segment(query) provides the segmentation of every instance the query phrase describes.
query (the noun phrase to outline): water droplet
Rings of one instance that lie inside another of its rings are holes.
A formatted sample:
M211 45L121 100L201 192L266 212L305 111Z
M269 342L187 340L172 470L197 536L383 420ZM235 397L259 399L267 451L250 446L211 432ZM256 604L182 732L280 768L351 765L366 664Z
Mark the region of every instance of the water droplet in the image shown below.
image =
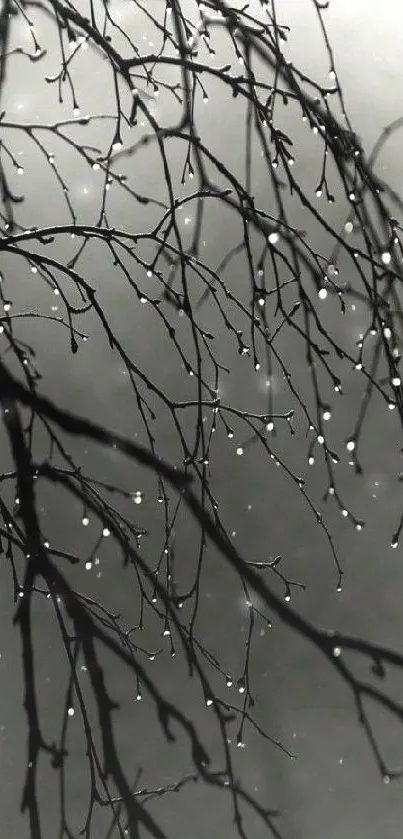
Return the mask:
M279 239L279 235L277 232L273 232L269 234L268 240L270 244L277 244L277 243Z
M71 718L73 716L75 712L73 707L70 706L68 709L68 714Z
M331 418L331 413L330 409L326 408L323 412L323 420L325 421L329 421Z
M351 452L352 451L354 451L356 444L354 439L351 439L347 441L346 446L347 450Z
M108 537L110 534L110 530L106 527L104 527L102 531L102 535L105 537Z
M318 292L318 297L322 300L326 299L328 294L327 289L325 288L320 288Z
M341 648L337 646L333 648L333 653L334 657L339 657L341 654Z
M381 255L381 259L384 265L389 265L391 262L391 255L389 251L383 251Z
M350 221L349 221L345 223L344 229L346 233L350 234L353 230L353 223Z
M88 526L89 522L89 518L86 516L85 515L82 519L82 525L84 526Z
M236 450L236 454L239 456L242 456L244 452L243 447L239 446Z
M85 568L87 571L91 570L92 566L92 562L91 561L87 561L85 564Z

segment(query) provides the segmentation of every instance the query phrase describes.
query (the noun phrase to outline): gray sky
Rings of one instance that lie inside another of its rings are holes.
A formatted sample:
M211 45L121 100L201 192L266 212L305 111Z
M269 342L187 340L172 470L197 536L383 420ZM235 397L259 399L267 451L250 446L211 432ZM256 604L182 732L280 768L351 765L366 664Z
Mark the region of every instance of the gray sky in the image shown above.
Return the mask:
M340 487L367 528L358 534L330 501L325 513L346 573L342 592L336 593L336 576L328 544L290 481L253 446L237 457L236 449L245 439L219 437L212 465L212 483L224 520L242 554L262 561L281 553L287 575L306 584L306 592L293 594L294 606L317 624L358 634L397 647L401 647L401 550L390 549L390 537L402 511L397 476L401 443L395 418L379 403L366 428L363 455L365 474L353 480L347 462L339 466ZM233 750L238 774L270 806L282 809L281 823L286 839L349 839L353 837L396 839L403 815L401 784L382 784L357 720L352 698L317 654L276 622L256 636L251 665L258 723L297 755L294 761L248 730L245 749ZM328 14L329 32L349 114L368 154L385 125L400 115L403 33L397 0L386 0L380 12L378 2L332 0ZM55 324L24 320L17 333L35 346L44 376L42 390L66 406L145 443L122 366L90 314L78 324L91 338L74 357L69 354L68 333ZM29 837L28 826L18 809L25 768L25 720L22 706L19 637L12 623L13 608L10 576L4 569L0 589L0 774L1 831L10 839ZM92 248L80 263L82 272L96 288L107 315L138 366L179 399L190 392L183 370L152 313L118 280L102 249ZM153 787L175 781L191 766L186 746L164 744L151 707L135 700L136 686L111 660L106 671L114 697L123 703L115 719L124 762L132 779L138 766L144 766L143 782ZM199 634L236 678L242 671L247 621L244 597L212 550L203 582ZM56 106L56 87L43 84L43 75L57 72L57 58L49 42L50 24L41 18L42 44L50 49L45 61L33 65L16 55L2 105L10 119L50 121L71 112L70 104ZM149 558L158 557L164 537L155 481L116 454L69 440L69 449L92 475L144 493L143 503L134 509L136 522L152 530L142 550ZM176 839L235 836L226 800L196 785L157 801L152 810ZM37 607L38 682L44 726L50 737L57 736L67 675L50 612L42 600ZM20 136L11 145L24 166L24 176L13 180L28 197L20 212L25 224L45 225L66 220L63 199L47 166L41 166L39 153ZM168 643L151 623L140 642L149 650L157 643L166 651L154 662L157 683L202 726L208 747L215 748L213 723L181 661L170 657ZM311 4L295 0L278 2L278 16L292 28L288 50L294 64L324 83L328 68ZM136 600L134 580L124 586L116 569L116 554L104 541L97 564L77 571L78 586L122 613L130 625ZM199 123L222 157L243 171L244 135L238 102L222 102L218 88L213 90ZM219 383L226 402L263 412L266 401L266 376L236 354L223 330L217 340L218 352L232 372ZM45 489L41 501L48 540L74 552L88 553L98 532L95 522L83 528L81 507L66 505ZM47 140L47 149L57 155L81 219L95 223L99 210L99 174ZM96 84L89 50L77 64L77 89L82 113L113 113L111 79L98 60ZM59 301L8 256L2 265L16 310L31 309L57 314ZM89 794L78 714L71 723L70 803L74 830L81 824ZM165 195L156 156L149 148L120 165L137 191L163 201ZM319 458L310 470L306 462L306 441L301 434L294 440L280 430L277 445L293 470L303 470L311 496L318 502L326 485ZM359 405L362 383L352 372L329 424L329 439L339 449L350 432ZM205 259L216 265L237 238L230 220L213 206L208 209L203 237ZM299 140L295 165L314 189L320 165L315 141L291 110L283 122ZM132 230L150 227L155 209L145 208L133 219L133 202L117 191L111 193L109 223ZM375 709L371 717L390 765L403 763L403 733ZM328 299L320 303L336 332L353 344L364 325L364 310L349 308L343 321L335 321L337 310ZM376 170L399 190L401 175L398 134L385 148ZM56 837L55 776L43 769L44 836ZM194 561L195 529L183 515L176 530L178 561L185 568L189 557ZM174 430L162 414L158 424L160 451L174 462L178 450ZM121 3L123 26L137 38L152 39L151 27L141 24L129 3ZM304 361L291 340L282 347L296 377L306 375ZM291 407L284 383L277 377L272 383L280 411ZM105 143L105 132L113 135L112 121L100 121L88 142ZM168 120L173 112L168 97L161 95L155 105L157 119ZM220 328L214 306L208 301L201 316L207 329ZM230 287L242 296L242 266L234 264ZM257 168L256 187L259 204L265 200L264 185ZM348 208L337 205L332 218L343 224ZM183 233L195 223L192 211L181 219ZM177 174L183 161L174 148L171 165ZM251 821L250 839L261 839L261 827ZM58 254L69 259L74 243L67 241ZM295 206L295 223L305 225L304 212ZM27 39L26 27L15 37Z

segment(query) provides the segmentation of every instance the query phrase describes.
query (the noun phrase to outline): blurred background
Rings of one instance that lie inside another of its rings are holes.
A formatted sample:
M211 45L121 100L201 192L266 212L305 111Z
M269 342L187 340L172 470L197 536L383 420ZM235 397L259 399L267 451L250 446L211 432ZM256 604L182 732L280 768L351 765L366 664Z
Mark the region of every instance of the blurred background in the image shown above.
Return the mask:
M403 505L400 480L402 442L397 419L379 397L374 398L360 446L363 475L355 476L345 444L354 429L363 391L362 376L343 370L344 397L331 394L331 417L327 425L329 446L343 455L336 474L343 503L366 526L359 532L331 499L321 507L328 481L319 448L310 466L304 425L296 417L296 434L291 437L287 422L277 422L272 447L293 474L303 476L312 504L320 506L345 574L341 591L329 541L292 479L254 444L249 444L246 426L235 422L233 439L218 428L210 460L211 484L222 518L240 552L251 560L267 561L280 554L283 574L306 587L292 587L292 605L315 623L402 648L402 552L390 547ZM352 696L317 653L274 619L270 630L263 621L257 626L251 652L250 670L257 722L295 758L246 727L243 748L236 748L236 727L231 744L237 775L264 805L282 812L276 823L285 839L348 839L356 837L396 839L403 816L402 782L383 784L357 718ZM10 183L26 199L17 208L17 219L24 227L71 224L64 191L48 158L52 155L80 224L98 223L105 175L45 125L87 114L100 116L87 126L71 125L64 133L75 142L108 150L116 128L113 80L109 65L90 48L79 50L73 67L78 113L70 95L58 104L56 77L61 66L54 25L47 13L35 8L35 36L48 54L36 63L17 53L10 57L2 97L5 121L43 126L34 133L41 146L25 131L4 127L1 138L11 147L20 168L10 167ZM55 318L64 313L61 297L42 281L25 258L2 253L3 295L10 302L15 334L35 348L41 391L63 406L147 445L147 440L124 365L91 311L76 317L75 326L87 337L72 356L69 333L59 322L26 316L36 312ZM375 0L332 0L325 17L347 111L368 156L384 127L403 114L401 100L403 29L399 0L386 0L381 9ZM152 306L140 302L100 241L94 240L84 251L78 264L131 360L172 399L194 399L195 389ZM99 539L101 526L67 495L41 483L37 491L44 531L50 544L91 559L67 572L77 587L122 616L127 627L137 624L139 602L133 573L121 568L121 557L111 539ZM23 706L19 632L13 625L12 579L4 558L0 592L0 835L20 839L30 836L27 820L19 811L26 761L26 723ZM153 789L178 782L193 766L186 742L165 743L153 708L126 670L105 654L105 673L112 697L122 704L114 719L123 763L133 781L142 766L140 785ZM243 671L249 614L243 590L212 548L207 549L196 630L233 682L225 698L237 705L236 683ZM147 534L140 547L151 568L157 564L165 545L164 519L155 478L114 451L65 437L69 452L90 476L141 494L141 502L122 501L123 508ZM240 356L209 297L200 309L200 322L215 335L216 356L230 371L219 382L221 400L241 410L265 412L270 389L278 414L295 408L281 373L254 369L252 358ZM229 839L235 835L230 799L191 781L178 793L166 793L148 806L170 836ZM151 657L152 675L168 697L186 710L204 732L205 744L215 755L217 733L210 714L179 653L173 658L170 639L162 636L159 623L151 618L136 639ZM35 614L37 684L44 734L54 739L60 727L68 674L50 603L38 597ZM208 97L195 116L205 143L242 179L245 157L245 113L243 104L230 98L219 83L205 81ZM285 49L294 65L323 85L329 82L328 60L313 3L303 0L278 1L277 18L291 29ZM166 203L166 187L157 148L147 144L131 157L118 156L112 167L135 192ZM72 832L82 828L89 797L88 772L78 711L69 720L68 802ZM206 204L201 240L204 260L216 268L243 235L233 214L212 201ZM291 105L280 117L294 141L295 169L313 198L321 167L321 145ZM150 229L160 217L161 206L140 204L114 181L106 196L108 225L139 233ZM333 335L352 351L368 322L364 305L349 302L344 317L331 295L317 304ZM159 37L150 19L134 3L110 2L110 12L141 49L158 47ZM175 524L175 555L183 580L191 580L197 560L198 529L181 509ZM396 769L403 765L403 731L375 707L370 716L388 765ZM58 836L59 807L56 776L43 759L40 774L44 838ZM301 344L285 330L280 342L282 358L309 403L310 383ZM376 172L401 193L401 133L391 135L376 164ZM167 412L149 396L158 413L154 427L159 453L175 464L180 456L177 433ZM158 96L139 81L145 102L161 124L170 124L181 111L162 84ZM306 231L323 254L329 244L295 198L288 204L295 225ZM224 277L233 295L247 302L244 256L233 259ZM180 185L184 147L171 141L168 154L177 195L192 193L192 184ZM257 151L253 174L256 205L270 207L270 187ZM32 51L32 35L22 14L13 21L11 44ZM78 250L74 238L60 235L47 252L67 262ZM233 62L233 51L223 32L215 33L216 65ZM336 203L325 212L341 230L350 210L335 187ZM177 215L184 240L194 232L195 208L191 202ZM145 134L145 118L140 114L136 128L122 127L124 150ZM156 291L158 283L139 265L136 283L148 295ZM184 346L190 346L189 330L179 313L170 313ZM102 811L95 816L93 836L104 837L111 819ZM262 837L262 826L251 817L245 821L251 839ZM10 468L10 455L2 435L2 472ZM37 433L36 457L44 456L47 444ZM189 412L184 427L191 440L195 416ZM151 0L146 7L156 15L163 3ZM79 306L79 298L65 283L64 289ZM138 249L148 259L146 241ZM160 78L171 79L167 67Z

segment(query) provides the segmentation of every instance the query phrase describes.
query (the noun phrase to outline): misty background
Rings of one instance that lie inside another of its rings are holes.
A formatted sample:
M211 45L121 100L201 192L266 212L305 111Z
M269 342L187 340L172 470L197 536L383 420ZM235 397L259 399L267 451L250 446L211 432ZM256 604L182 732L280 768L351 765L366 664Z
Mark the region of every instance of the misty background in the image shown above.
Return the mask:
M355 477L344 445L354 426L363 386L359 375L345 376L344 398L333 399L328 442L345 457L337 472L341 493L366 528L358 533L331 500L322 508L345 572L342 591L336 592L337 574L328 542L291 480L254 445L246 446L246 429L235 425L233 440L217 432L211 461L212 485L224 521L242 555L263 561L281 554L286 575L306 585L306 590L292 589L292 605L316 624L356 634L401 649L402 637L402 552L389 547L403 504L399 481L402 443L396 416L375 398L359 450L365 474ZM275 620L270 630L262 624L253 643L251 670L258 723L296 756L294 760L247 728L245 748L233 749L237 775L269 806L282 811L278 824L287 839L345 839L362 835L369 839L396 839L403 815L402 783L383 784L359 724L351 695L315 651ZM403 114L401 98L403 31L398 0L386 0L381 10L375 0L331 1L326 20L347 110L368 155L384 127ZM147 444L123 365L90 311L74 322L88 338L73 357L68 332L59 323L28 318L13 321L16 333L34 347L43 378L39 389L60 405ZM79 260L80 272L93 286L107 316L135 364L174 399L190 398L195 389L150 306L142 305L116 271L102 243L91 243ZM29 837L28 821L19 812L26 757L26 722L23 709L19 635L13 624L12 579L4 564L0 589L0 834L12 839ZM114 715L123 762L133 780L139 767L143 767L141 783L152 788L175 782L193 768L187 743L166 744L148 700L138 700L134 679L105 654L106 678L121 709ZM247 628L247 608L239 585L214 552L209 550L203 576L198 632L236 682L242 672ZM47 124L72 115L71 98L58 105L56 85L43 80L60 69L53 24L45 14L35 11L37 40L49 51L36 65L20 55L11 56L1 104L9 120ZM148 533L141 546L152 567L164 545L163 517L155 478L114 451L66 438L66 446L89 475L142 493L142 504L125 508ZM14 189L27 197L15 212L21 224L44 226L68 223L64 195L44 154L21 132L2 129L24 172L11 175ZM230 801L200 784L189 784L179 793L168 793L149 805L168 833L177 839L234 836ZM68 676L49 603L39 597L35 616L37 682L44 730L51 740L59 728ZM73 126L67 135L80 142L107 147L114 134L114 98L110 67L88 48L77 59L74 75L80 113L107 115L85 128ZM224 330L210 298L199 311L204 326L216 335L215 350L231 373L220 380L220 394L224 402L259 412L266 410L268 382L266 370L254 371L252 358L240 357ZM122 614L129 627L139 618L135 582L122 568L111 539L103 539L91 567L73 567L75 586ZM168 697L182 706L203 729L207 748L216 749L214 726L179 654L173 659L169 642L151 620L138 641L148 651L159 650L153 674ZM206 142L242 179L245 149L244 106L224 97L219 84L205 83L210 97L195 116ZM84 513L79 504L41 484L38 495L47 540L84 557L99 536L99 522L82 523ZM312 4L298 0L281 0L276 9L290 29L287 50L295 65L324 84L330 69ZM59 165L80 223L96 224L100 210L102 172L92 169L73 149L44 130L38 135ZM58 298L31 272L27 261L2 254L3 293L12 303L12 315L23 311L57 315L63 309ZM273 444L294 473L305 476L310 497L319 505L327 482L319 451L311 468L307 462L307 441L301 430L292 438L285 423L279 423ZM78 714L70 720L68 786L72 829L79 830L88 802L88 775ZM124 174L137 193L167 200L157 149L147 145L134 156L117 159L112 170ZM240 237L232 214L210 201L205 213L202 237L205 262L216 267ZM295 165L313 195L320 169L320 143L291 108L281 116L295 141ZM140 205L114 183L108 193L108 224L138 232L151 228L159 209ZM318 303L335 335L352 348L366 325L365 307L348 305L344 318L331 296ZM403 732L376 708L371 718L389 766L403 766ZM176 554L185 579L188 562L194 570L197 527L181 512L175 527ZM41 775L44 837L55 837L59 808L53 773L44 763ZM398 191L403 191L399 132L387 142L375 170ZM155 29L129 2L114 3L122 27L135 39L154 45ZM180 452L173 424L161 409L155 425L159 452L174 464ZM295 380L310 387L303 353L285 329L281 353ZM162 89L150 106L160 122L172 122L181 110ZM293 408L284 380L278 374L268 381L279 413ZM243 258L231 262L230 288L240 299L247 298ZM191 184L179 187L184 149L170 141L170 162L179 194L191 193ZM327 248L295 198L292 208L294 225L307 230L318 248ZM257 206L270 202L268 180L255 157L254 190ZM49 250L67 262L75 253L76 243L67 235ZM29 28L22 22L14 21L12 42L31 49ZM223 32L215 37L217 65L234 58ZM180 226L184 237L193 233L194 207L181 212ZM333 223L343 225L350 209L338 201L329 212ZM139 117L138 127L124 130L123 149L138 139L144 129ZM97 837L104 837L110 819L102 812L96 816ZM10 456L2 434L2 472L10 468ZM260 839L262 828L250 818L250 839ZM151 289L154 281L139 270L139 281ZM178 316L178 330L186 343L186 329ZM149 0L148 8L157 11L160 3Z

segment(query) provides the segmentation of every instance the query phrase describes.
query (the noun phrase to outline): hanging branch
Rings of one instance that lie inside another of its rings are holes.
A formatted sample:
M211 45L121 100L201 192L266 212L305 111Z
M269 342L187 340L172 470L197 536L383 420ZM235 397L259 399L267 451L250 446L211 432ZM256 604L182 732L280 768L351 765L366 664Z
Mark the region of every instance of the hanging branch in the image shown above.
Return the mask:
M60 807L59 838L75 839L68 791L69 727L74 716L82 728L88 772L88 808L81 820L80 836L95 836L95 818L102 809L110 815L107 837L168 836L152 812L152 801L197 783L218 788L230 797L236 832L247 839L247 813L253 811L267 833L282 838L277 814L238 781L232 742L242 749L251 730L293 760L291 749L260 724L252 661L257 630L278 620L320 653L348 691L383 780L399 777L402 769L389 767L367 711L372 702L403 724L403 706L389 691L389 670L403 670L403 653L332 629L320 628L296 607L306 582L288 577L286 557L267 558L238 551L221 514L214 473L220 446L237 458L258 450L274 483L279 469L320 531L335 571L335 588L341 591L344 567L323 511L310 496L309 480L292 469L283 431L305 444L307 468L320 461L325 477L324 500L332 499L345 520L360 532L366 524L344 500L336 467L346 457L357 475L362 474L368 422L375 410L393 411L399 431L403 428L401 362L402 198L374 172L383 144L402 126L400 117L386 129L368 155L347 112L326 23L327 3L310 0L329 62L329 81L324 85L295 66L286 51L289 29L275 0L246 3L239 9L221 0L162 0L153 10L140 0L125 4L93 0L86 7L62 0L7 0L0 13L0 254L2 265L0 289L0 404L12 464L0 474L0 545L14 585L15 623L20 632L28 740L22 810L28 814L32 839L43 837L39 763L46 755L58 774ZM48 398L39 356L55 335L68 336L73 357L83 357L86 342L99 338L110 349L128 386L139 438L119 433ZM126 670L138 702L146 697L166 742L186 741L192 765L180 778L150 778L141 786L142 769L137 764L129 778L119 750L114 713L117 708L104 660L106 652ZM243 666L236 674L199 629L208 552L213 552L237 587L248 611ZM50 743L44 736L38 681L34 604L48 599L67 675L61 731ZM179 391L141 363L129 338L118 328L103 296L99 274L91 268L93 253L136 314L149 316L150 342L162 335L169 365L181 376ZM208 750L191 708L184 710L169 699L157 680L156 663L179 653L214 726L216 750ZM104 547L135 602L128 620L75 583L75 570L94 568ZM81 509L81 524L93 538L90 548L77 552L49 542L38 493L45 487L70 510ZM32 69L32 88L40 81L60 111L52 121L27 118L4 105L18 66ZM111 479L93 476L68 443L122 456L141 487L128 490ZM231 372L219 338L224 335L233 364L267 384L266 408L247 407L223 393ZM361 384L362 402L342 452L332 442L333 400L340 399L351 372ZM223 115L236 107L241 115L237 165L226 148L217 153L205 115L217 96ZM366 325L353 349L324 314L328 303L338 324L355 300L365 309ZM110 80L104 112L80 114L82 67L92 79ZM133 513L145 501L142 479L155 489L157 554L147 546L148 532ZM299 158L304 130L317 148L318 169L313 188L307 188ZM58 210L51 210L23 184L39 166ZM75 173L87 173L97 198L87 219L74 186ZM177 537L184 520L196 535L184 563ZM216 226L222 252L213 260L203 237L210 222ZM28 278L42 305L22 304L19 291ZM27 324L35 322L42 326L36 347L27 341ZM281 402L270 385L277 376L285 384ZM295 358L284 352L284 336L300 349ZM294 224L296 203L304 210L304 230ZM403 513L390 542L396 549L403 526ZM126 210L127 223L113 221L120 203ZM148 154L146 193L138 184ZM284 113L291 114L295 133L284 131ZM334 204L346 211L344 223L335 222ZM358 659L369 665L367 681L359 676ZM323 250L317 250L313 228L323 236ZM165 456L164 436L175 441ZM41 44L42 32L52 31L50 42ZM155 643L155 626L161 637L161 649Z

